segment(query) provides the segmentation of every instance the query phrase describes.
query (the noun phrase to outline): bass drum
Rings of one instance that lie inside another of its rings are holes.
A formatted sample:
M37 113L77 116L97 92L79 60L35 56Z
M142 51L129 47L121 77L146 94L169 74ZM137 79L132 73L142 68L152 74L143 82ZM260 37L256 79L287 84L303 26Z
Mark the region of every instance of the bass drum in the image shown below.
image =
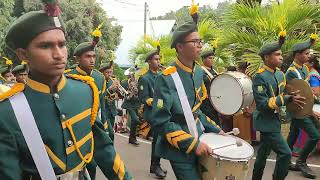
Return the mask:
M209 98L214 108L220 113L224 115L232 115L238 112L244 108L248 107L252 104L254 99L253 95L252 86L252 82L250 78L246 75L240 72L232 72L230 71L217 76L212 80L210 87Z

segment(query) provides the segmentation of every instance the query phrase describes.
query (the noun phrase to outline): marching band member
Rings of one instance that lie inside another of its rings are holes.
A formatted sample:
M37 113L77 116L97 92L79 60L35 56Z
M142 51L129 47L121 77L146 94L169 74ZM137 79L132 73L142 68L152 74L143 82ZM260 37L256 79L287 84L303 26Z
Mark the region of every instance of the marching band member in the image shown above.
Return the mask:
M117 89L120 84L120 82L119 81L115 79L115 80L112 79L113 73L113 61L110 62L101 64L99 70L104 76L106 80L106 87L107 85L105 100L106 115L109 120L113 129L114 126L116 114L118 113L117 110L115 102L117 94Z
M290 164L290 169L295 170L300 170L303 176L308 178L315 179L316 175L308 166L306 162L307 158L312 151L315 147L320 137L318 130L316 127L315 122L311 119L314 117L310 116L303 119L299 119L292 116L291 126L290 124L290 130L287 141L291 151L295 142L298 136L301 128L308 134L308 140L302 149L299 153L299 157L296 161L296 165ZM310 56L310 48L316 40L316 37L314 40L312 35L309 41L297 43L293 45L292 49L294 61L288 69L286 73L286 78L287 82L293 79L302 79L308 81L309 79L309 70L305 63L309 62Z
M203 79L207 90L208 92L210 89L210 87L212 79L217 75L217 73L214 69L213 64L215 51L215 47L212 51L212 49L210 50L204 51L201 53L201 57L203 62L203 68L205 68ZM207 116L211 119L218 125L220 125L221 124L219 120L218 113L214 108L209 99L209 97L207 97L203 102L200 107L201 111Z
M160 50L160 46L158 46L157 49L150 52L147 55L145 62L147 62L149 66L149 70L143 75L139 78L138 84L139 90L139 96L140 102L144 104L144 113L143 111L144 118L148 123L152 117L151 118L152 107L154 88L155 81L159 74L158 73L160 61L160 56L159 54ZM157 178L165 178L166 176L167 171L162 169L160 163L160 157L156 156L155 152L155 148L157 140L157 135L154 130L151 130L153 135L151 159L150 172L151 173L155 174Z
M196 24L198 16L195 10L192 14L194 22L188 22L178 27L173 31L171 47L176 49L177 59L171 66L164 70L162 74L158 76L155 83L152 110L152 114L150 120L153 129L158 135L155 154L164 159L168 159L178 180L200 180L201 178L197 164L197 157L203 155L208 155L212 153L212 149L207 145L199 141L199 137L203 132L212 132L224 134L222 130L216 126L214 122L203 114L200 109L200 105L207 95L205 86L203 80L203 71L200 66L196 65L195 61L200 55L202 44L197 28ZM197 9L197 5L193 5L191 9ZM187 127L190 123L190 129Z
M140 103L138 97L138 86L137 88L138 83L135 77L135 68L131 68L133 69L127 69L130 70L128 75L127 73L128 79L128 80L121 83L122 86L127 90L128 94L124 99L122 106L123 109L126 109L130 116L130 128L129 143L134 145L138 147L139 143L136 138L137 134L136 129L137 131L137 126L139 122L138 113L138 108L139 110L141 104Z
M303 104L304 98L299 95L283 95L286 83L284 74L277 68L281 66L283 58L282 57L281 47L285 39L285 35L283 30L279 35L279 42L275 42L267 43L261 47L259 54L264 62L264 66L257 73L253 78L253 86L252 86L254 98L256 103L256 109L253 115L254 128L261 132L261 144L258 150L256 160L254 166L252 180L261 180L263 175L264 169L266 164L266 160L272 149L277 155L277 159L273 175L273 180L284 180L288 173L290 158L291 160L291 152L287 144L280 133L281 125L279 117L279 108L291 101L298 104Z
M19 65L17 65L17 66L13 68L12 72L16 78L16 80L18 83L22 83L25 84L28 76L28 69L27 65L24 61Z
M78 66L70 71L68 74L74 74L78 75L89 76L93 78L98 88L99 92L99 96L101 120L111 139L114 140L114 133L110 121L106 116L105 101L106 81L104 75L94 68L96 60L96 55L95 48L99 40L100 36L95 36L93 33L94 37L92 42L84 42L78 45L75 49L73 54L76 60L77 63L78 61ZM101 26L102 25L99 25L99 27L93 32L97 31L101 31L99 30Z
M0 81L2 84L6 84L8 86L13 86L16 81L16 79L12 72L12 64L13 64L12 60L9 59L5 57L1 57L5 60L5 64L0 70Z
M0 100L4 100L0 104L0 150L0 178L8 180L44 179L48 180L55 179L83 179L88 177L85 169L87 164L94 159L107 178L113 180L132 179L119 155L115 151L112 141L105 131L98 115L99 99L99 93L93 79L89 76L73 75L64 76L64 72L67 58L67 53L64 24L60 16L60 10L55 1L46 1L45 11L31 11L21 16L10 26L5 38L6 44L15 51L20 60L28 59L30 73L26 84L17 83L8 91L0 96Z

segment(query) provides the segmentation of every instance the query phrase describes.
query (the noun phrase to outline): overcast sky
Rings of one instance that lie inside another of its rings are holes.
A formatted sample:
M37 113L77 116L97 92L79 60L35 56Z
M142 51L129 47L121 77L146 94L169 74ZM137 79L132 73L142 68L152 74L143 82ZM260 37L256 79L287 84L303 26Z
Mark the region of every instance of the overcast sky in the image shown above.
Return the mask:
M167 12L170 12L171 10L175 11L184 6L190 6L192 0L98 0L96 1L101 2L109 17L114 17L121 21L143 21L144 6L144 2L148 2L147 3L149 7L150 15L152 17L163 15ZM195 3L199 3L200 6L206 5L210 5L214 8L216 8L219 2L223 2L227 0L195 0ZM235 0L230 0L233 1Z

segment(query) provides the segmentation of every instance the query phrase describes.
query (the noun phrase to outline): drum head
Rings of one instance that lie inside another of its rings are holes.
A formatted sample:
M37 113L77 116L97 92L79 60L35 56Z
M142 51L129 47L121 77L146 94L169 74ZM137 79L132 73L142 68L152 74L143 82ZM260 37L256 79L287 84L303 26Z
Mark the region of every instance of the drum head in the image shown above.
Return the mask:
M200 136L200 141L207 144L211 149L220 148L221 149L218 149L214 150L215 155L213 156L216 156L222 159L233 161L246 161L251 159L254 154L254 150L252 146L245 141L239 138L232 136L226 136L220 135L213 133L206 133ZM237 140L241 141L242 145L237 147L236 142ZM227 146L227 145L231 145L232 146ZM226 146L228 147L223 147Z
M214 78L215 79L211 82L210 89L209 98L212 104L216 110L220 113L224 115L230 115L234 114L238 112L242 106L243 102L243 90L240 84L235 77L227 73L218 76Z

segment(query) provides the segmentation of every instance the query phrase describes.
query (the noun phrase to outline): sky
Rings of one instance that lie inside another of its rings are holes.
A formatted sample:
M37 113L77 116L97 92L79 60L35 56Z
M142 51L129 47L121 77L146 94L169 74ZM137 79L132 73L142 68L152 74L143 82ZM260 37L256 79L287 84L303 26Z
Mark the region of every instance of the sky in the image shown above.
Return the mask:
M143 37L143 30L144 8L144 3L147 2L150 14L147 15L147 19L150 17L156 17L164 14L171 11L175 11L179 9L184 6L190 6L192 1L192 0L97 0L97 2L101 3L103 8L107 13L108 17L113 17L117 19L117 21L112 23L123 26L123 31L121 35L122 40L116 52L116 63L126 65L130 64L128 51L134 46L136 42L139 38ZM155 25L149 22L147 22L147 34L151 34L149 29L153 29L159 32L155 35L167 34L171 30L165 25L162 27L155 27ZM220 2L228 1L235 2L235 0L193 0L197 3L201 6L205 5L209 5L215 9Z

